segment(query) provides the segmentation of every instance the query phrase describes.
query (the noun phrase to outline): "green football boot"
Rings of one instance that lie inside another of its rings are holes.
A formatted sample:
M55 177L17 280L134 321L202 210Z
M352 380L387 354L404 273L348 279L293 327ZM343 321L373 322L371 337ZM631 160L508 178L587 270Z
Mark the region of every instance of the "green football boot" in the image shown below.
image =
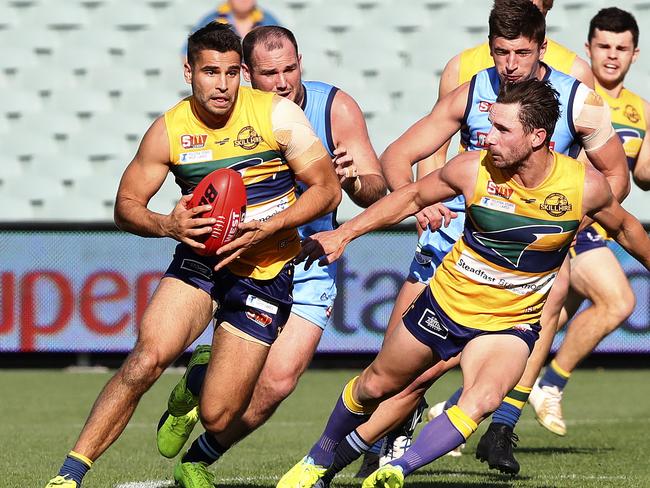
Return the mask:
M180 417L190 412L193 408L198 406L199 398L191 393L187 388L187 378L190 372L195 366L208 364L210 358L211 346L207 345L199 345L194 351L191 357L186 370L182 377L173 389L168 400L168 411L171 416Z
M315 486L318 481L322 478L327 470L326 467L314 464L313 460L309 457L305 457L290 469L279 481L276 488L311 488Z
M179 462L174 469L174 478L178 485L184 488L214 488L215 475L209 472L206 465L200 462L192 463L194 462Z
M365 479L362 484L362 488L402 488L404 485L404 476L401 468L388 464L380 468Z
M174 458L180 451L187 441L194 427L199 420L198 407L194 407L191 411L184 415L176 417L166 412L162 416L158 425L157 434L157 446L160 454L167 458Z
M78 488L77 482L71 479L67 476L62 476L58 475L49 481L45 488Z

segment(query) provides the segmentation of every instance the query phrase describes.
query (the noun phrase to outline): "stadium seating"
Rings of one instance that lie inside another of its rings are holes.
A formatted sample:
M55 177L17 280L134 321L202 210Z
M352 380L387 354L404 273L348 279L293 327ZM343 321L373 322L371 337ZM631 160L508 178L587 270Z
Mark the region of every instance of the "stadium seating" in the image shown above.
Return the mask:
M45 180L56 181L54 195L34 203L34 197L11 190L12 199L21 199L11 215L6 205L0 208L0 222L24 219L89 220L113 218L105 207L112 201L121 172L133 155L144 132L153 119L190 92L182 77L183 48L190 29L203 15L215 8L216 0L68 0L59 3L42 0L4 0L0 2L0 135L4 147L0 161L0 197L7 200L7 184L37 174L38 188L47 186ZM296 33L303 59L305 78L329 81L352 94L367 117L370 135L379 152L435 104L439 76L447 61L461 50L486 40L487 17L491 4L488 0L305 0L260 0L262 4ZM551 37L582 55L588 20L599 8L613 3L602 0L559 0L547 18ZM644 49L645 36L642 32L642 55L628 76L627 86L647 96L650 83L650 49ZM650 24L650 3L646 0L624 0L619 7L633 10L642 28ZM166 183L154 204L169 210L180 194L172 181ZM338 214L344 220L357 211L348 201ZM73 207L82 200L89 201L84 213L72 211ZM99 190L91 192L93 178ZM66 209L65 198L75 203Z

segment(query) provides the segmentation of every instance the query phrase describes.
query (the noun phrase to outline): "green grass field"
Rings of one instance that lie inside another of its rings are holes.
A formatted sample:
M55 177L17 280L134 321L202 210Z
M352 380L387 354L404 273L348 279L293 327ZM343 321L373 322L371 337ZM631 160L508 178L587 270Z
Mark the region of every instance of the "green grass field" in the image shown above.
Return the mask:
M650 487L650 442L647 431L650 426L650 389L649 372L644 370L624 371L581 370L576 373L567 387L564 408L570 433L564 438L556 437L539 426L530 411L526 410L517 430L521 440L516 454L522 465L520 476L512 480L489 470L474 458L475 446L486 425L469 442L462 458L442 457L407 480L407 487L461 487ZM56 473L65 455L72 445L100 388L108 378L107 374L52 371L2 371L0 377L3 395L0 400L2 452L0 456L0 487L5 488L42 488L47 480ZM353 371L309 371L295 392L264 427L227 453L214 468L217 473L217 486L244 487L274 487L277 479L305 453L320 433L326 418L340 390ZM159 457L155 444L155 427L169 390L179 377L177 373L165 374L144 398L122 437L95 465L85 479L84 488L159 488L173 486L171 475L174 462ZM459 385L460 375L454 371L438 383L427 395L429 403L443 399ZM356 464L339 475L337 486L360 486L360 482L352 477Z

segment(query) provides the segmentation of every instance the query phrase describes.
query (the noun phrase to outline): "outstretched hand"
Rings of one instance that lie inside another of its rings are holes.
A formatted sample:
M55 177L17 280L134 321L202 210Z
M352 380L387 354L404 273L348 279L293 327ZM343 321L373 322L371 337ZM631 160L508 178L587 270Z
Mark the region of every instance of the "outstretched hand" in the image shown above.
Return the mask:
M444 227L448 227L451 221L458 217L457 213L452 211L443 204L441 203L436 203L436 204L426 207L415 215L419 226L423 230L429 227L430 231L435 231L439 229L444 225Z
M332 263L340 258L346 246L338 230L315 233L303 241L301 250L295 259L296 264L305 261L304 270L309 269L314 262L318 260L318 266L325 266Z

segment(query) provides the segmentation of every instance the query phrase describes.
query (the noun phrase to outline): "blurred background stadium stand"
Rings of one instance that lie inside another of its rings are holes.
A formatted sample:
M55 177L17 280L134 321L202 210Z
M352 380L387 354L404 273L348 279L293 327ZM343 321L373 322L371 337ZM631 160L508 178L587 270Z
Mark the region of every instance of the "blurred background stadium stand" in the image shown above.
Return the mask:
M0 0L0 143L0 194L14 204L0 207L0 222L68 222L111 221L114 194L122 171L133 156L140 139L151 121L190 91L182 79L181 54L185 37L198 18L215 7L216 0ZM332 82L355 97L365 113L373 142L378 154L436 101L438 78L448 58L486 39L489 0L411 0L405 3L392 0L266 0L260 3L295 32L304 58L304 78ZM582 55L589 18L607 2L600 0L558 0L548 17L549 35ZM642 55L628 76L628 86L646 96L650 82L650 51L645 51L646 33L641 30ZM617 1L617 6L632 10L641 26L650 25L650 0ZM171 179L151 204L157 211L169 211L179 195ZM646 196L634 190L626 206L644 221L650 221ZM358 210L346 200L339 211L339 220L346 220ZM30 181L29 189L20 182Z
M151 121L190 92L182 77L182 49L191 26L217 5L217 0L0 0L0 228L0 245L4 263L0 270L0 351L122 352L131 349L139 316L175 244L169 239L146 240L111 230L114 199L119 179ZM352 94L364 112L374 146L378 153L435 104L439 76L451 56L486 39L490 0L264 0L259 3L295 32L304 60L304 78L330 82ZM354 243L339 266L339 299L334 309L333 326L327 329L320 352L373 352L379 346L390 308L412 256L414 241L412 227L397 233L380 233ZM650 24L650 0L557 0L548 18L549 36L582 54L589 20L600 7L613 4L634 12L641 27L641 55L628 76L628 87L650 98L650 46L645 28ZM636 312L599 350L606 352L650 352L650 276L628 257L620 254L637 296ZM149 206L156 211L168 213L180 196L171 176ZM625 206L645 223L650 223L648 196L634 189ZM356 214L359 210L346 199L338 212L340 222Z

